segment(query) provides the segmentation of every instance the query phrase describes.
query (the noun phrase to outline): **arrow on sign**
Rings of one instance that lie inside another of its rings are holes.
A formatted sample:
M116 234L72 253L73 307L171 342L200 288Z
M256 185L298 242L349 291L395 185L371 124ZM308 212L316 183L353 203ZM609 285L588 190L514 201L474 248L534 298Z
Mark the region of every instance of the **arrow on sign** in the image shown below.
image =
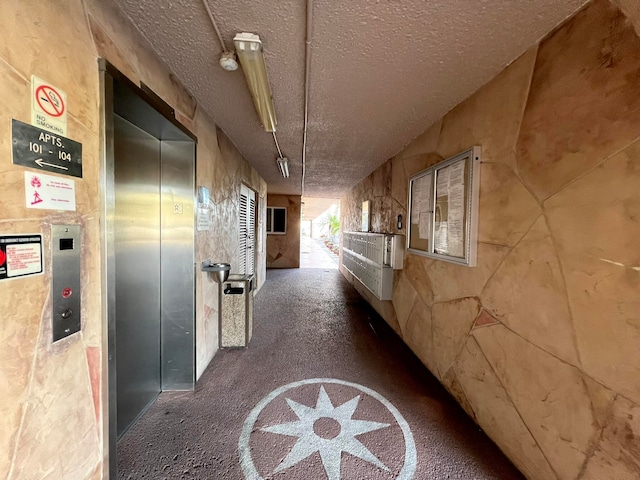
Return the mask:
M47 166L56 168L64 170L68 170L68 167L63 166L55 164L48 163L46 162L42 159L39 159L35 160L35 163L42 168L44 167L42 166Z

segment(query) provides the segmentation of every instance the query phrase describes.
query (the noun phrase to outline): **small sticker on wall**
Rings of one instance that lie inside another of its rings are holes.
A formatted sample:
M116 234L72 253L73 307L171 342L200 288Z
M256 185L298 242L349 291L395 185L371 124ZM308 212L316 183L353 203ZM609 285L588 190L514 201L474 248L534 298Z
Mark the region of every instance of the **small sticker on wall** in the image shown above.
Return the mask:
M0 280L3 280L43 273L42 235L38 234L24 234L22 235L0 235Z
M27 208L76 211L75 194L75 185L74 181L70 179L32 172L25 172L25 199Z

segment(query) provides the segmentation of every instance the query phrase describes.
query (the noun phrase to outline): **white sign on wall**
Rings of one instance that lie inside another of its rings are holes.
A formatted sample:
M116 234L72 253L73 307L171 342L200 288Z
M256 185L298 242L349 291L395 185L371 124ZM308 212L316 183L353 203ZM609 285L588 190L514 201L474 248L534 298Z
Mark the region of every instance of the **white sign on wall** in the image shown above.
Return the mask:
M66 178L47 175L36 172L25 172L25 188L26 208L76 211L75 196L75 184L73 180Z
M53 132L66 137L67 131L67 97L65 92L45 81L33 75L31 80L32 92L31 99L32 113L31 122L33 126Z
M211 221L211 217L210 208L208 204L204 204L200 203L197 209L197 220L196 227L197 231L206 231L210 230L212 222Z
M0 280L10 279L43 273L42 234L20 234L18 235L0 235Z

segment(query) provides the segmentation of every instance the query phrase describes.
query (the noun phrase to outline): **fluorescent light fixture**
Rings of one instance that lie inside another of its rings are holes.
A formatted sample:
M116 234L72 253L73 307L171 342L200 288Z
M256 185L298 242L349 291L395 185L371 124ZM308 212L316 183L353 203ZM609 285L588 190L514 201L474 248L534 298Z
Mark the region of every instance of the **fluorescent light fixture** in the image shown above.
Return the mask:
M258 35L243 32L238 34L234 37L234 41L236 52L251 94L253 98L254 105L258 114L261 123L264 129L269 132L275 132L277 123L271 91L267 75L263 54L262 43Z
M288 159L285 157L280 157L276 159L276 160L279 170L284 179L289 177L288 163Z

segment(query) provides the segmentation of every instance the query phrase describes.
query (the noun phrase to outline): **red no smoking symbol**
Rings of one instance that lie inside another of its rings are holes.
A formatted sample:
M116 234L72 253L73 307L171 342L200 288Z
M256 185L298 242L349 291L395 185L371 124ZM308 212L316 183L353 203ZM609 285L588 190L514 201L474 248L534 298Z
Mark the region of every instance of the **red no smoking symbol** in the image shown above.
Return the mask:
M61 95L52 87L48 85L40 85L36 90L35 95L38 106L47 114L53 117L60 117L65 111L65 105Z

